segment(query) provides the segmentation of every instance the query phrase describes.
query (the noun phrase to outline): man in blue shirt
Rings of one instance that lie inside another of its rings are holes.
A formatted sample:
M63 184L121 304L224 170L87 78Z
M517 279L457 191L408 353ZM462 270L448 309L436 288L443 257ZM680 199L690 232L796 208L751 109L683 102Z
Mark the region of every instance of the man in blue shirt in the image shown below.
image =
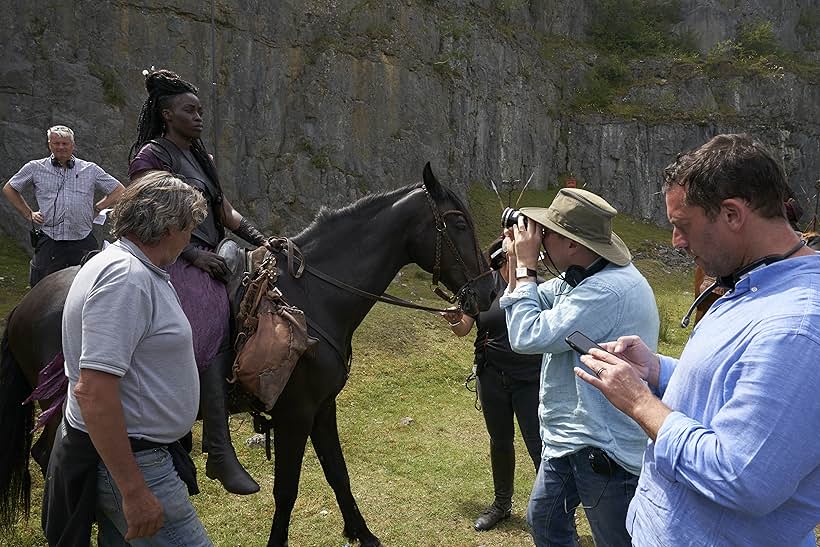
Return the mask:
M74 131L65 126L59 125L47 129L48 146L51 156L26 163L3 187L3 194L22 216L31 223L34 255L30 265L30 283L32 287L49 274L80 263L85 254L98 248L98 244L92 232L94 218L102 210L114 205L124 190L123 185L97 165L74 156ZM22 196L22 192L32 186L39 209L34 211ZM104 198L94 203L95 193L105 194Z
M539 401L540 432L543 443L541 463L528 507L528 518L536 546L576 546L575 511L579 504L585 509L597 546L629 546L630 539L624 525L628 505L635 491L647 437L633 421L610 405L602 394L574 376L573 368L580 365L579 357L564 340L577 329L598 342L638 331L654 347L657 343L659 320L654 295L646 280L632 264L629 249L611 229L616 210L600 197L586 190L562 188L549 208L523 208L517 224L507 231L508 258L510 265L510 282L507 293L499 300L505 310L511 346L518 353L543 354ZM537 286L534 270L542 244L556 277Z
M579 367L575 374L603 392L612 404L633 418L651 438L644 457L641 478L626 521L635 546L815 546L814 528L820 519L820 442L817 431L820 418L818 361L820 357L820 256L804 246L787 221L783 205L786 189L785 174L769 150L748 135L719 135L667 168L665 184L667 212L673 228L673 245L689 252L707 273L720 279L729 291L719 298L695 328L679 360L654 354L637 336L627 336L603 345L612 355L596 350L581 359L585 365L601 372L596 376Z

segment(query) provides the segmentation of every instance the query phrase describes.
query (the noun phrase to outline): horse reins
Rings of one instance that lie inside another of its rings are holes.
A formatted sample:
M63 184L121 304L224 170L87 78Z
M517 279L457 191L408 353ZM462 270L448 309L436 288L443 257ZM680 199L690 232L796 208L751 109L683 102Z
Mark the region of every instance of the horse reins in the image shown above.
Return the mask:
M361 297L405 308L438 313L454 311L450 309L443 309L415 304L385 292L381 295L368 292L348 284L329 275L307 264L300 250L289 238L281 237L270 240L271 247L277 252L283 253L287 255L289 273L295 278L300 278L304 270L324 281L341 289ZM451 303L455 303L470 286L478 280L490 274L491 270L479 274L471 278L453 295L447 295L438 285L440 279L442 238L446 241L457 262L465 274L469 274L469 270L448 232L444 217L449 214L456 214L466 218L463 212L458 210L447 210L443 214L439 212L438 208L426 188L422 187L433 215L436 233L435 255L433 269L433 292L441 298ZM476 242L477 261L480 265L480 256ZM298 266L294 265L297 260Z

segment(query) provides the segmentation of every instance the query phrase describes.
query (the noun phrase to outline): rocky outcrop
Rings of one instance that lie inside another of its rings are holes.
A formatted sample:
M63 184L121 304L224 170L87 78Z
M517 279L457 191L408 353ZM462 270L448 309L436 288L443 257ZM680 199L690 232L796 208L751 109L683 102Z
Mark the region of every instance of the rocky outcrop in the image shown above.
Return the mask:
M59 122L72 126L77 134L77 155L96 162L124 181L128 154L144 95L142 68L169 67L199 85L209 128L205 141L216 157L227 194L237 208L273 233L295 233L309 221L320 205L341 206L367 193L417 181L427 160L443 181L460 189L494 180L533 177L533 186L546 188L569 174L637 217L664 223L663 198L657 194L661 169L682 149L695 146L720 131L752 131L778 149L805 205L813 204L814 180L820 176L820 102L814 76L773 69L770 74L721 73L720 65L707 72L699 65L652 58L627 61L632 83L615 93L614 106L599 112L574 108L571 100L602 53L589 46L586 35L596 2L501 0L410 0L387 2L340 0L201 2L192 1L58 2L8 0L0 35L5 61L0 68L0 145L4 161L0 178L6 180L28 159L47 154L44 129ZM813 62L812 21L819 2L682 0L676 32L691 31L703 52L735 33L739 21L770 17L781 45ZM3 202L0 228L24 242L28 226Z

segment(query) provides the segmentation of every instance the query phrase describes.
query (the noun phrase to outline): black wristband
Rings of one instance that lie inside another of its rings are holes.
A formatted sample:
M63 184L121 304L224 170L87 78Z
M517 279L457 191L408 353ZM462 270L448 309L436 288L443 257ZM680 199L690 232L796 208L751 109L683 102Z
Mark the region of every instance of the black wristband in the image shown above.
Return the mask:
M263 245L268 239L245 217L243 217L240 222L239 227L232 232L238 236L245 240L258 246Z

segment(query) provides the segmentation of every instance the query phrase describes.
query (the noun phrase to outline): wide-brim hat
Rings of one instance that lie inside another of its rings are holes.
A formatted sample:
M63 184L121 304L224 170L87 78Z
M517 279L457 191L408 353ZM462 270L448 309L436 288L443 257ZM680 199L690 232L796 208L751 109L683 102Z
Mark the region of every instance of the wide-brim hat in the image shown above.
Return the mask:
M608 202L596 194L582 189L561 188L549 208L525 207L520 210L522 214L534 220L548 229L579 243L614 264L624 266L631 262L632 256L627 246L612 229L612 220L618 212Z

